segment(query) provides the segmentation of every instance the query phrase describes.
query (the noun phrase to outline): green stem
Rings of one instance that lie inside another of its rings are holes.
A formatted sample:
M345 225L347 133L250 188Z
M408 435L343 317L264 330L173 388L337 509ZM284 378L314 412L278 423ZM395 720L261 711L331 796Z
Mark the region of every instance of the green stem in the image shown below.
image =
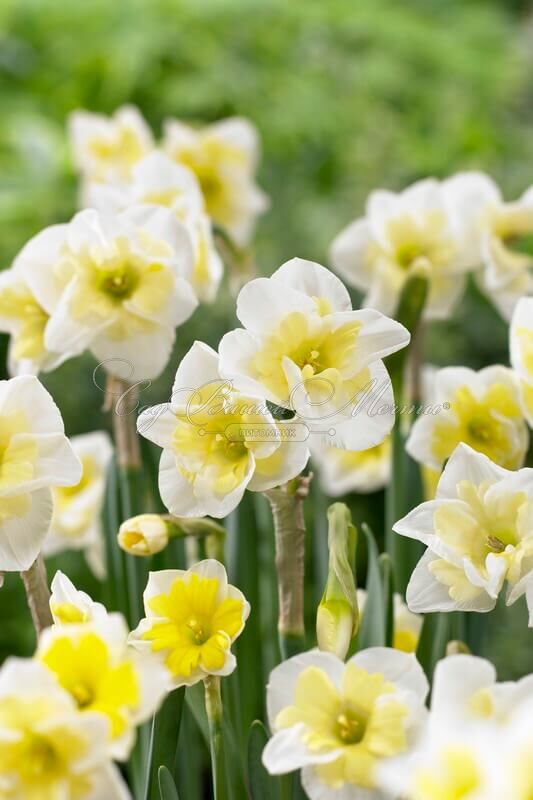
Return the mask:
M227 794L225 759L223 743L223 733L222 729L223 709L221 695L220 676L208 676L204 681L206 710L208 720L214 800L226 800Z
M38 638L44 628L49 627L53 624L53 620L50 608L50 592L48 586L46 567L42 555L40 554L30 568L26 571L20 573L26 592L27 600L36 634Z
M160 766L165 766L174 778L176 771L177 749L183 706L185 693L185 689L181 688L171 692L158 712L153 718L147 772L147 779L145 795L145 800L160 800L158 781L158 774Z
M303 510L303 500L308 495L310 478L301 476L287 484L264 492L271 505L274 522L276 553L276 567L278 579L278 602L279 606L278 629L281 655L284 660L300 652L305 649L304 600L305 524Z

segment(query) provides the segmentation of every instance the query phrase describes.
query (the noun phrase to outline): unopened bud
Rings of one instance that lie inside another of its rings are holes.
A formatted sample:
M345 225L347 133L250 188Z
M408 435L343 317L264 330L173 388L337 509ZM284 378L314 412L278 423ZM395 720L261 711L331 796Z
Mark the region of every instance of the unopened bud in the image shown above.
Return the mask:
M357 632L359 619L356 588L353 567L355 559L356 539L356 531L351 521L351 515L346 505L336 502L328 510L328 532L329 566L327 583L317 611L317 635L318 645L321 650L334 653L343 660L347 655L351 641Z
M448 642L446 649L446 656L461 654L471 654L469 647L463 641L459 640L452 640Z
M148 556L160 552L167 546L169 539L169 529L170 523L162 516L155 514L143 514L127 520L121 524L118 534L118 542L121 548L133 556Z

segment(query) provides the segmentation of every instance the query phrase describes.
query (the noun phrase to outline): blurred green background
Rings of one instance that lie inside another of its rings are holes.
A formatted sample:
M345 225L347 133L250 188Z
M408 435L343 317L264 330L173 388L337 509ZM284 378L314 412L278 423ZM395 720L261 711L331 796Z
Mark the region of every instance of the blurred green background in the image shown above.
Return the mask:
M494 175L510 199L533 183L533 18L528 2L451 0L360 0L308 0L304 2L273 0L93 0L89 3L66 3L61 0L2 0L0 7L0 89L3 109L0 130L0 261L6 268L26 240L46 225L69 219L76 207L76 184L65 133L66 116L77 107L109 113L125 102L137 104L157 134L166 116L206 122L237 113L251 118L260 130L264 146L259 181L272 199L271 211L260 221L256 245L258 267L267 274L295 254L327 264L327 245L343 225L361 213L367 193L378 186L396 189L427 174L442 177L462 169L482 169ZM427 357L436 364L469 364L476 367L507 360L507 327L472 286L453 320L432 327ZM107 425L100 392L93 383L90 357L68 363L44 380L62 409L69 435ZM234 324L232 301L226 294L213 308L201 308L180 333L175 357L166 373L142 397L143 404L165 399L179 357L198 336L216 347L221 334ZM523 611L516 610L491 625L491 650L508 675L519 673L526 661ZM32 633L19 621L26 612L13 577L0 594L0 651L29 652ZM358 513L371 519L379 531L382 517L382 495L361 501ZM88 589L95 588L75 557L55 559Z

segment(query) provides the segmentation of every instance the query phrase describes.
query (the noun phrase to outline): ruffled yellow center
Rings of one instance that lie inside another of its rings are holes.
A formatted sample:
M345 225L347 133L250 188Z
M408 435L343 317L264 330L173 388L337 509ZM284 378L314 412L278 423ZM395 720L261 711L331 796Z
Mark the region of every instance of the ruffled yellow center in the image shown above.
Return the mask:
M315 771L322 781L337 790L347 783L370 788L375 786L375 771L380 759L400 753L406 749L405 719L409 710L394 697L394 685L387 682L381 674L371 674L361 668L349 663L344 670L341 689L337 689L323 670L316 667L308 667L300 675L296 684L293 705L285 708L278 714L275 724L278 730L303 723L302 739L311 751L323 754L333 750L342 752L333 762L315 766Z
M478 768L474 759L465 749L451 748L443 753L437 770L433 771L427 770L421 771L416 778L414 791L412 795L412 800L468 800L475 797L481 784L481 779Z
M138 707L140 700L139 678L133 662L126 658L119 660L113 657L106 642L95 633L89 632L76 638L67 635L57 637L40 656L44 664L55 673L61 686L72 695L80 710L99 712L110 719L112 737L119 737L127 728L130 714Z
M433 429L431 446L434 456L443 463L461 441L474 449L485 454L496 463L508 469L518 469L521 465L524 454L525 442L523 433L524 425L523 417L514 387L496 383L489 387L481 398L477 398L468 386L458 388L450 401L450 410L436 419Z
M105 136L93 136L88 143L88 150L95 162L95 173L94 177L98 180L104 178L109 167L125 178L129 176L133 165L141 159L147 152L147 147L143 140L133 128L117 124L112 131L108 132Z
M243 602L238 599L226 598L220 599L220 584L216 578L201 578L193 573L188 580L177 578L172 585L169 593L156 596L149 601L149 607L159 618L153 621L149 630L143 634L143 638L151 642L153 651L166 653L165 663L174 677L188 679L198 667L208 673L220 671L224 666L231 643L243 626Z

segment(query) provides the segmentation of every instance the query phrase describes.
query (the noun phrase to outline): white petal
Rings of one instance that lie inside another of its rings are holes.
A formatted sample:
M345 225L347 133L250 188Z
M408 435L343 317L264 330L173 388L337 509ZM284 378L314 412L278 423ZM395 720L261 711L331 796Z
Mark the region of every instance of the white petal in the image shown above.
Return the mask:
M104 763L101 767L91 770L91 791L85 796L85 800L126 800L131 800L131 794L120 772L117 767L110 763Z
M496 681L496 670L490 662L484 659L469 655L460 654L447 657L438 663L434 672L431 705L432 714L464 714L468 709L468 704L471 697L477 690L491 687Z
M0 571L24 571L30 568L39 554L43 542L46 536L52 517L53 507L50 489L46 488L38 490L29 495L31 507L28 513L20 517L12 517L4 520L0 526Z
M286 286L280 289L280 282L271 280L267 278L258 278L248 282L241 290L237 299L237 316L244 327L255 333L270 333L275 325L290 313L299 312L307 316L316 313L316 303L304 293Z
M477 596L467 601L459 602L452 599L449 594L447 587L439 582L428 569L429 563L440 558L428 549L413 571L406 593L406 598L409 609L416 613L427 613L439 611L457 611L455 610L484 612L492 610L497 602L481 589Z
M493 463L487 456L474 450L464 443L460 443L455 449L447 462L438 484L436 495L438 499L453 498L457 497L457 486L459 482L464 481L470 482L477 486L484 481L496 482L509 476L511 472Z
M224 335L219 343L220 363L220 373L224 377L233 382L234 387L240 391L259 397L263 397L273 402L283 405L288 403L288 397L280 397L276 395L253 376L253 372L250 366L255 355L261 347L259 340L254 334L242 328L238 328Z
M177 370L173 386L171 401L176 404L182 404L186 402L190 394L207 383L221 382L218 353L212 348L203 342L196 340L181 361Z
M278 732L274 734L265 747L262 757L263 763L268 772L273 775L286 774L309 764L325 763L335 760L340 753L341 749L320 753L308 749L302 739L304 725L300 724Z
M309 451L306 441L297 441L283 440L279 447L272 456L265 459L255 458L255 472L247 488L252 491L264 491L287 482L301 473L305 467L309 458ZM278 427L284 427L290 429L292 422L278 422ZM301 427L303 423L297 423Z
M381 674L398 689L412 691L420 700L424 701L429 691L429 686L427 678L414 653L406 653L392 648L382 647L373 647L359 652L348 661L369 672Z
M54 268L59 260L65 243L68 226L67 224L50 226L31 239L15 259L14 268L20 270L38 301L49 314L57 307L63 291L63 281L55 275Z
M372 242L370 226L366 219L357 219L338 234L331 245L330 254L332 264L335 270L351 285L364 291L371 288L373 272L368 262L368 252Z
M13 378L8 381L0 381L0 407L2 414L9 414L20 410L30 422L32 434L64 433L63 421L59 410L50 394L35 376L25 375Z
M176 418L169 403L162 403L162 404L145 409L139 416L137 420L137 429L140 434L147 439L162 448L170 448L172 444L172 439L176 426Z
M175 330L170 327L157 327L154 331L137 333L120 340L108 337L105 331L96 337L91 345L91 350L96 359L103 364L108 372L122 379L127 378L131 383L140 381L157 379L164 369L170 357L175 337Z
M294 703L294 692L297 681L302 671L311 666L316 667L324 671L336 687L340 689L344 667L343 662L333 654L316 650L312 650L293 657L279 664L270 674L267 690L267 706L268 718L271 729L275 730L275 721L280 711Z
M74 710L74 702L71 696L60 687L54 675L42 664L38 660L9 657L4 663L0 671L0 697L12 695L19 695L22 688L27 699L46 696L53 701L59 711L67 714Z
M302 771L301 775L302 785L306 793L310 800L390 800L390 796L385 794L377 789L368 789L350 783L346 783L340 788L333 787L321 781L316 772L313 766L306 766Z
M329 270L317 263L298 258L294 258L284 264L272 274L271 280L279 285L285 292L285 287L289 287L305 294L312 299L324 299L328 301L332 312L352 311L351 299L348 292L340 280Z
M11 496L22 493L31 492L52 486L74 486L80 482L82 475L82 464L74 452L67 438L62 433L49 433L34 437L29 434L18 434L13 437L13 441L20 443L26 442L30 444L34 442L37 448L37 456L32 479L19 482L15 488L2 491L2 496Z
M381 359L401 349L409 344L410 335L406 328L398 322L389 318L377 311L369 309L352 312L353 319L361 322L362 326L358 336L356 349L357 359L357 371L365 367L373 361Z

